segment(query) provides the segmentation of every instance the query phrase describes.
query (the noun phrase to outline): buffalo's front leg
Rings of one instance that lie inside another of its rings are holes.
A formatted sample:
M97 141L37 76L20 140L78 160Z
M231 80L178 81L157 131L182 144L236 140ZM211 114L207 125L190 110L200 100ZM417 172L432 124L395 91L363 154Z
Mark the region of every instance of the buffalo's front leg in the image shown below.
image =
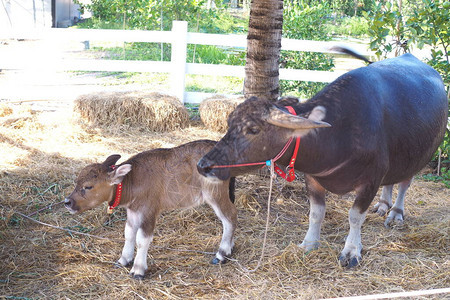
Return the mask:
M306 175L305 174L306 184L309 194L310 205L309 222L309 227L303 242L298 246L303 248L306 252L317 249L319 246L321 226L325 215L325 196L326 190L314 179L310 176Z

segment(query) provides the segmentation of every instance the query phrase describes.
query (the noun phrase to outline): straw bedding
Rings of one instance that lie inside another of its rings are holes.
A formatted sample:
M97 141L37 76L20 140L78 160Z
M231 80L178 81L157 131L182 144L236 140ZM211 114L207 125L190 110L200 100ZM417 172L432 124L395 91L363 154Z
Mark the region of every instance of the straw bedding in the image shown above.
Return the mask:
M123 230L126 213L120 208L109 218L103 206L80 215L71 215L60 205L34 213L40 209L59 202L73 189L73 181L78 171L88 163L102 160L112 153L121 153L124 159L137 152L158 147L167 147L202 138L218 139L221 135L199 126L185 128L162 134L130 128L126 133L112 134L71 121L71 111L64 112L5 116L0 119L16 117L21 126L0 122L0 262L0 298L93 299L143 299L313 299L450 287L449 232L450 220L449 191L443 184L415 180L407 195L405 225L392 229L384 229L383 218L369 213L362 231L364 248L362 265L350 271L339 267L337 259L348 231L347 212L355 195L338 196L328 195L327 212L322 232L322 247L305 255L296 245L304 237L308 224L308 208L307 197L302 177L290 184L279 180L275 183L266 252L261 268L254 273L246 273L234 261L218 267L208 264L220 242L221 224L208 206L163 214L158 223L153 244L149 252L149 272L142 282L129 278L128 268L114 268L113 263L119 258L123 243ZM255 266L261 251L267 205L269 176L266 171L238 177L236 203L239 215L234 256L243 266L250 268ZM79 235L33 222L17 214L25 214L38 221L97 236L93 237ZM445 295L436 295L435 300Z
M177 98L157 93L129 92L104 92L100 93L94 93L80 96L75 102L75 109L83 119L96 126L109 127L117 127L122 126L138 128L153 131L163 132L186 127L188 120L188 113L186 109Z
M201 119L204 124L208 129L219 132L224 132L228 129L227 120L230 113L235 109L237 105L244 101L244 98L227 98L221 95L216 95L204 100L199 107L199 111Z

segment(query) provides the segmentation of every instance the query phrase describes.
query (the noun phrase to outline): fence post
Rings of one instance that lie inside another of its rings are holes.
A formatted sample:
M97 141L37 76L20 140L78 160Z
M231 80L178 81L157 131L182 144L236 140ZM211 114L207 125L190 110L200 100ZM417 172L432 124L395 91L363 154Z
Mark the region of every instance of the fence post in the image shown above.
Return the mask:
M183 104L184 102L185 81L186 69L187 45L187 35L188 23L185 21L173 21L172 26L173 37L171 53L171 62L172 66L171 77L171 89L174 96L178 97Z

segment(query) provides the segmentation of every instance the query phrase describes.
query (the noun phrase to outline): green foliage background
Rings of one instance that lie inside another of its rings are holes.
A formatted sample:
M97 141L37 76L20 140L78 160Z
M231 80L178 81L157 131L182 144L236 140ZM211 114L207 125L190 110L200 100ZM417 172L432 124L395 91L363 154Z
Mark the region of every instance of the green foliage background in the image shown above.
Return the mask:
M325 1L309 0L290 0L284 2L283 37L295 39L318 40L326 41L336 36L370 37L370 49L375 51L381 59L392 53L396 55L411 51L415 47L421 48L428 47L431 51L431 57L427 62L440 73L448 90L450 85L450 72L449 55L450 41L448 28L449 20L450 2L441 0L402 0L387 1L362 0L329 0ZM216 1L217 9L206 9L206 0L93 0L86 8L93 12L93 17L78 26L86 28L164 30L171 30L173 20L188 21L190 32L225 33L246 34L248 26L248 17L232 15L227 8L228 1ZM97 49L107 53L108 59L170 60L170 45L153 43L124 43L123 47L112 47ZM201 45L188 45L188 61L193 62L214 64L245 65L245 50L241 49ZM315 70L331 70L334 66L332 58L322 53L282 51L279 67ZM309 98L320 90L325 84L320 83L279 80L282 94L292 94L302 98ZM440 148L443 165L441 177L448 182L450 178L450 145L448 130L444 141ZM199 78L195 82L203 82L205 78Z
M441 75L448 93L450 90L450 64L449 60L450 40L449 28L450 20L450 2L439 0L421 0L419 1L402 1L402 5L398 2L380 1L375 4L375 9L364 14L369 23L370 48L376 52L379 57L385 57L392 53L399 55L410 51L415 47L421 49L427 46L431 51L431 56L426 62L438 71ZM434 158L436 161L440 158L442 166L437 175L431 175L427 176L428 179L433 178L443 180L450 188L450 139L449 134L450 122L447 123L447 131L444 140Z

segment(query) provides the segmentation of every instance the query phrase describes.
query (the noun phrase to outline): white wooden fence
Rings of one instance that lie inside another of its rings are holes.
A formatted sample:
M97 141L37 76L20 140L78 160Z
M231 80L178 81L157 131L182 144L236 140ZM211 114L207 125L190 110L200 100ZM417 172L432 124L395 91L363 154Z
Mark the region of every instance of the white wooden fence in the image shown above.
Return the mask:
M81 41L140 42L168 43L172 45L171 61L141 61L94 59L70 59L47 55L48 59L42 59L42 56L36 57L31 53L26 55L0 56L0 69L28 69L45 70L52 69L60 71L98 71L149 72L169 73L171 78L171 93L179 98L182 102L199 103L210 94L202 93L185 92L185 80L186 74L193 74L244 77L245 73L243 66L220 65L210 64L186 63L187 44L211 45L246 48L247 42L245 35L232 35L193 33L187 32L187 22L181 21L174 21L172 31L109 30L79 29L50 29L38 31L22 32L0 32L0 39L23 39L57 41ZM333 72L309 70L280 69L279 75L280 79L319 82L331 82L344 72ZM333 53L330 48L336 45L346 45L345 43L282 39L282 50L307 51L312 52ZM363 54L368 54L365 45L358 45L352 44L348 46Z

